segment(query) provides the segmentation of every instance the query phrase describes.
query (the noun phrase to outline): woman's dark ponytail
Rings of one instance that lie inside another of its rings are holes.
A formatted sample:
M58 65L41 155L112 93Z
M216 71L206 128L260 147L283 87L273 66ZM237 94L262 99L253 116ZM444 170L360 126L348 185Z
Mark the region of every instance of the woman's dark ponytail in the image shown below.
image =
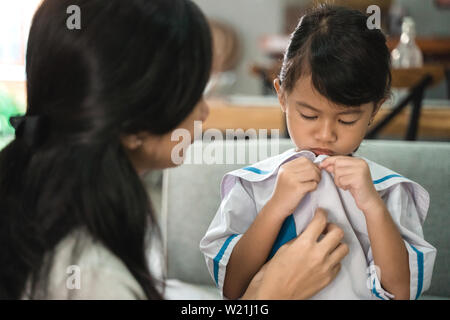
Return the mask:
M211 39L207 21L196 5L189 0L44 0L34 16L29 36L26 61L27 83L27 110L25 118L19 119L16 138L0 152L0 272L0 299L37 298L45 296L48 285L48 272L56 244L76 230L87 230L94 240L105 246L125 264L142 288L147 298L158 299L162 297L155 279L149 269L147 251L151 235L159 234L149 198L142 182L120 143L120 135L146 131L156 134L169 132L185 119L200 99L209 77L211 62ZM79 5L82 17L80 30L66 28L67 10L68 5Z

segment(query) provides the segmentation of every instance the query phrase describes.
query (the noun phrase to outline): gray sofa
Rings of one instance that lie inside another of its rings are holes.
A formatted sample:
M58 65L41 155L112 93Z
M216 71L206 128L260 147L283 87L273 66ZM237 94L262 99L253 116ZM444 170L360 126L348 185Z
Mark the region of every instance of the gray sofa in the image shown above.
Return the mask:
M163 178L161 224L163 236L163 242L166 269L165 273L168 280L168 298L179 299L221 299L220 295L213 282L206 267L205 260L199 249L199 244L219 206L220 200L220 183L224 173L245 166L255 150L256 141L232 141L223 143L224 154L234 150L235 158L238 150L246 152L245 163L235 164L185 164L180 167L164 170ZM450 143L442 142L418 142L367 140L362 143L357 153L381 164L419 183L430 193L431 203L424 227L425 239L438 249L430 288L420 299L450 299L450 148ZM279 140L279 153L294 146L289 139ZM263 147L267 152L267 157L271 155L271 145L259 145L258 153Z

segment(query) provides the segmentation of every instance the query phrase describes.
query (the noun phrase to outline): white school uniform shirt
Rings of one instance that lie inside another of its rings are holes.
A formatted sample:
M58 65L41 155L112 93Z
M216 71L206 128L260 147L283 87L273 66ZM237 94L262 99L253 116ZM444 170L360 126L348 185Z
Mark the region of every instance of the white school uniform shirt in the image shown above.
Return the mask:
M337 276L330 284L310 299L378 299L387 300L395 297L382 288L380 280L383 276L379 269L375 266L368 234L366 222L363 212L359 210L350 192L337 188L332 175L323 169L321 179L316 190L307 194L302 200L294 212L285 220L269 256L270 259L279 247L303 232L313 217L317 207L325 208L328 213L328 220L343 229L345 235L342 241L349 246L349 253L341 262L341 269ZM315 163L319 163L328 156L322 154L316 157L314 153L304 150L297 153L294 148L283 153L250 166L227 173L222 180L221 189L222 202L216 214L200 244L200 249L204 255L209 272L223 295L223 286L227 264L233 248L252 223L265 204L270 199L275 186L278 169L284 163L303 156L308 158ZM429 204L429 196L426 190L418 184L370 160L360 157L366 161L369 167L375 188L385 203L404 241L409 257L410 279L410 299L418 299L423 292L429 288L436 254L436 249L424 240L422 226L426 217Z

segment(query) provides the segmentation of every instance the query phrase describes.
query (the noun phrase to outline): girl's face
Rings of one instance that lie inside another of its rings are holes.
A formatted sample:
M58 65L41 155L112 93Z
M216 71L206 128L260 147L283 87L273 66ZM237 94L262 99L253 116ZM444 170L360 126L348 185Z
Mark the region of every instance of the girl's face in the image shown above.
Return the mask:
M154 169L162 169L175 166L172 160L172 151L176 146L180 144L180 140L172 141L172 131L162 135L156 135L145 132L127 135L122 138L122 143L134 167L139 174L143 174L149 170ZM189 132L191 140L186 143L192 143L194 139L194 121L205 121L209 114L209 107L202 98L197 104L193 110L181 124L174 130L181 129ZM183 153L182 158L186 157ZM181 143L186 144L184 140Z
M312 84L311 76L301 76L290 93L285 92L280 86L278 78L274 81L274 85L277 92L281 107L286 116L287 126L290 136L299 150L310 150L317 155L321 154L334 155L347 155L353 152L357 149L364 137L368 129L369 123L374 117L383 101L375 107L373 103L364 104L357 107L348 107L334 104L327 99L315 90Z

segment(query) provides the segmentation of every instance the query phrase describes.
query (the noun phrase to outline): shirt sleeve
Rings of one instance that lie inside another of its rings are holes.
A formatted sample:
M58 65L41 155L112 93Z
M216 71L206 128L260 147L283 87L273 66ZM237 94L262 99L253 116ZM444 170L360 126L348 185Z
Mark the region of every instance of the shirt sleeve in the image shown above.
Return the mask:
M226 267L233 249L236 244L253 222L257 214L255 203L251 194L251 188L248 182L238 179L233 187L224 197L217 212L200 244L200 250L204 255L208 269L216 285L223 294L223 285L225 277Z
M394 186L387 191L382 197L403 239L408 252L410 276L410 299L418 299L424 291L428 289L430 285L434 263L437 251L432 245L425 241L421 222L417 208L412 193L409 189L407 184L400 183ZM368 285L374 296L380 299L386 300L394 298L393 295L382 288L381 283L382 274L379 269L374 263L372 251L370 247L368 254L369 267L368 270Z

